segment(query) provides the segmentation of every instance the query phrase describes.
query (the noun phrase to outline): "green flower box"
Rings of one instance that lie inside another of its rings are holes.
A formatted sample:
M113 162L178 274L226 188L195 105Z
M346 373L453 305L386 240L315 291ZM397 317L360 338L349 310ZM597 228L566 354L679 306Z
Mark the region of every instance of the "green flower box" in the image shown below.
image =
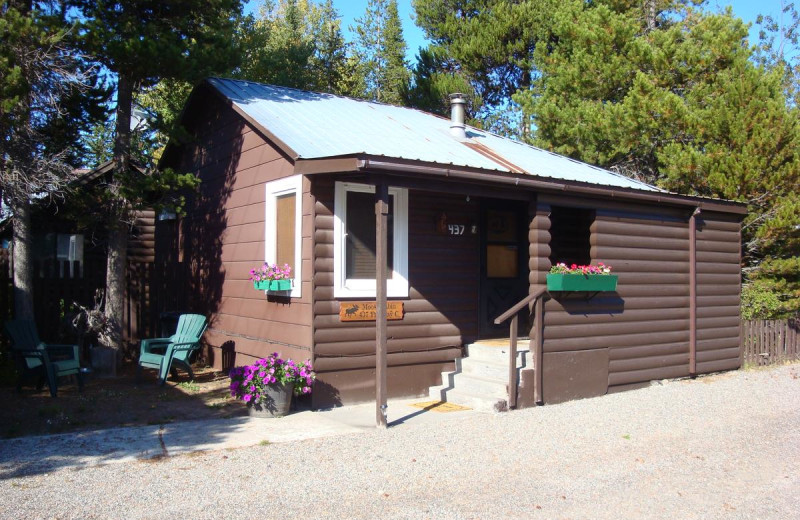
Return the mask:
M263 281L253 281L255 290L278 291L290 291L292 288L292 280L265 280Z
M549 291L616 291L618 275L600 274L589 275L577 274L571 274L553 273L547 275L547 287Z

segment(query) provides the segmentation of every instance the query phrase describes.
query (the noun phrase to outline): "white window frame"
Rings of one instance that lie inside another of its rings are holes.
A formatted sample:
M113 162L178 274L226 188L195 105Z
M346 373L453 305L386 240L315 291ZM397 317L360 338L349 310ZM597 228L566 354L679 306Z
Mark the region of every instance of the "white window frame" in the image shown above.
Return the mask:
M347 191L375 193L375 186L355 183L335 182L334 216L334 298L376 298L376 279L346 279L346 229ZM394 197L393 214L393 235L394 239L393 258L393 267L391 278L387 279L387 297L408 297L409 290L408 275L408 190L403 188L389 187L389 193Z
M265 183L265 261L271 264L277 263L277 199L282 195L295 194L295 246L293 275L292 279L293 285L289 296L297 298L301 297L302 251L302 174L289 177Z

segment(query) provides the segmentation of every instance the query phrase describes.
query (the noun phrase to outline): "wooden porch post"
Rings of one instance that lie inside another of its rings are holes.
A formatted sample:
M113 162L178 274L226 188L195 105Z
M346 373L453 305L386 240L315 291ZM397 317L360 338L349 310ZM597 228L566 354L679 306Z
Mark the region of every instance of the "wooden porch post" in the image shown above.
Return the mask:
M388 213L389 203L388 186L382 178L376 185L375 196L376 230L376 427L387 428L386 408L387 404L387 269Z
M696 364L697 326L697 264L696 235L697 227L696 218L700 211L698 207L689 218L689 257L690 283L689 287L690 295L690 309L689 330L690 334L689 349L689 375L693 377L697 374Z

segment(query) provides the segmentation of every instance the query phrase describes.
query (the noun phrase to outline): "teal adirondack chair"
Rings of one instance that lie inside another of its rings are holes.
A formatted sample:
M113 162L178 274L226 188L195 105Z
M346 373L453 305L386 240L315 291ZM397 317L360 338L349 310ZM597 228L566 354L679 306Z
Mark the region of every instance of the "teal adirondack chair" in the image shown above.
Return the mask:
M137 371L137 381L140 381L142 368L155 369L159 371L158 379L161 385L165 384L167 376L171 371L176 376L176 366L187 371L190 379L195 378L190 363L190 355L195 351L200 349L200 340L206 328L206 320L205 316L194 314L183 314L179 318L175 335L168 338L142 339Z
M32 320L12 320L5 323L5 330L12 343L12 350L19 373L17 392L21 391L23 380L38 376L37 389L41 389L45 380L47 381L51 396L56 398L58 378L76 374L80 391L83 391L83 378L80 370L79 349L77 345L46 344L40 341L35 324Z

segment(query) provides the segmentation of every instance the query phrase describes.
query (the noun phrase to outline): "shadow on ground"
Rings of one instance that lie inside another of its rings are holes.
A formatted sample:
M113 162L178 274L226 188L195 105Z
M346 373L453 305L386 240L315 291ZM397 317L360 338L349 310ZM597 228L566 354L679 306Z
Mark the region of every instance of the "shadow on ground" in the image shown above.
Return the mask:
M83 392L79 392L75 379L61 378L57 398L51 397L46 386L40 391L32 387L23 387L21 394L12 386L0 387L0 438L11 438L23 436L61 433L128 426L169 424L173 422L201 419L224 418L246 415L245 405L228 397L228 375L205 368L198 368L192 381L182 371L177 378L172 375L164 386L158 386L154 371L145 371L140 384L136 383L134 366L128 364L122 368L118 377L110 379L89 378Z

